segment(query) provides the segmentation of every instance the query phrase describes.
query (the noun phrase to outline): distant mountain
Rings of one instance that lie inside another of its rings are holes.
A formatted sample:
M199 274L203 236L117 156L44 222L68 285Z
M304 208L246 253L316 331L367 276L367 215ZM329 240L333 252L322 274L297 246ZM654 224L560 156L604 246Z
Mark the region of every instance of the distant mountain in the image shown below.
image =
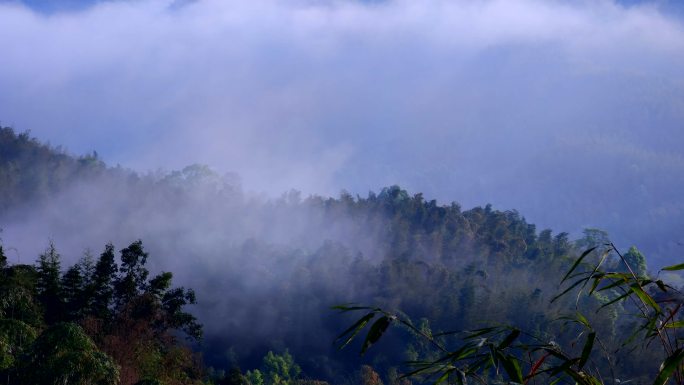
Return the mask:
M341 303L358 302L401 310L416 319L427 318L433 331L474 328L488 322L510 323L542 333L557 333L553 320L562 309L575 307L573 297L569 303L547 303L556 294L559 275L583 249L608 241L608 233L590 228L575 242L567 234L538 229L515 211L500 211L488 206L464 210L456 203L442 205L394 185L362 198L345 192L337 198L315 196L305 197L293 190L274 200L244 193L235 177L218 175L205 166L193 165L179 171L141 175L131 171L108 167L94 154L78 157L7 128L0 129L0 228L9 263L33 261L51 239L68 265L78 261L83 254L98 253L107 241L121 246L141 238L150 254L150 272L173 271L176 282L197 292L198 305L191 310L205 326L204 354L208 364L228 369L237 363L244 368L254 368L267 351L289 349L309 376L349 384L349 376L362 362L354 351L337 352L331 343L347 321L330 313L330 306ZM394 369L388 364L419 355L425 347L408 345L401 335L370 354L374 366L385 374ZM614 314L589 312L596 327L610 334L619 333L619 318ZM580 305L593 309L606 299L598 298ZM624 371L636 369L626 357ZM619 267L613 257L606 265ZM645 260L639 262L640 269L646 270Z
M75 157L69 154L59 147L54 147L40 142L27 132L17 134L10 128L0 126L0 213L4 212L11 208L17 207L50 197L62 190L75 183L94 178L107 172L107 168L95 152L81 157Z

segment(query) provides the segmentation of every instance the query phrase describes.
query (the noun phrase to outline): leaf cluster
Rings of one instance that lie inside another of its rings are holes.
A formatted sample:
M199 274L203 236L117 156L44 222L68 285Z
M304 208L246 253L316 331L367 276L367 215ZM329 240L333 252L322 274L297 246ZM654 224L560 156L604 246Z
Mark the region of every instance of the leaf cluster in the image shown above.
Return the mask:
M684 300L680 292L663 281L635 272L633 258L626 258L611 242L600 247L596 246L584 251L571 265L561 280L562 291L551 299L552 304L574 293L576 309L573 314L559 317L557 321L576 326L577 336L569 346L562 346L552 338L546 338L506 325L493 326L457 332L440 333L454 337L451 345L444 344L443 340L415 326L405 315L371 307L348 305L340 305L333 308L345 312L366 312L358 320L340 334L335 341L340 349L345 348L366 329L360 352L362 355L381 338L392 324L409 329L415 337L428 341L438 353L437 359L406 362L408 369L403 376L417 378L439 384L443 382L464 384L471 380L484 384L493 383L511 383L515 384L568 382L584 385L599 385L618 381L613 370L616 351L609 351L608 344L585 316L577 310L581 298L596 297L598 293L608 293L596 312L628 302L642 323L620 344L624 350L635 343L646 349L661 346L664 356L659 369L652 380L653 385L662 385L671 379L680 384L684 383L683 370L684 348L681 344L684 322L681 312ZM605 263L612 252L616 254L622 266ZM602 251L596 263L585 263L596 250ZM684 270L684 263L661 269L667 271ZM606 265L619 268L615 270L601 269ZM607 362L608 372L602 362Z

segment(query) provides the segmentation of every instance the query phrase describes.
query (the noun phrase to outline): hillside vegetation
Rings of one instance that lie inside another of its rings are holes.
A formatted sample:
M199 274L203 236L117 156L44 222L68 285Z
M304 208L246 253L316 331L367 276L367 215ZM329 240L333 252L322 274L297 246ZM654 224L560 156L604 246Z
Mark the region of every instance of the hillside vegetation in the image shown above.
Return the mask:
M179 171L144 175L106 165L94 154L78 158L5 127L0 130L0 227L23 234L27 245L43 244L53 236L57 249L50 244L34 265L7 263L11 238L6 236L3 284L18 300L5 300L0 315L6 323L21 322L22 338L19 343L10 329L3 330L3 369L9 382L45 372L27 369L45 341L66 335L99 371L90 383L133 383L145 379L171 385L203 381L235 384L272 385L326 381L333 384L402 385L400 362L435 356L431 344L412 338L414 331L398 328L363 358L351 350L338 351L332 343L350 320L329 310L332 305L353 302L371 304L411 317L419 329L435 335L443 331L472 329L497 323L510 325L543 338L571 345L573 337L557 319L577 306L601 335L608 351L616 351L638 323L628 302L596 313L611 297L599 293L576 300L571 294L551 303L558 292L559 279L584 249L609 242L608 233L598 229L586 229L580 240L529 224L517 211L498 211L489 205L465 210L456 203L443 205L393 185L363 197L343 192L337 199L289 192L278 199L266 199L244 192L233 175L220 176L204 166L194 165ZM657 372L661 351L639 347L626 355L622 349L610 365L617 377L643 384ZM61 242L81 249L123 239L132 245L120 251L120 265L114 266L115 249L109 243L96 258L71 254L61 258L74 263L67 269L56 256ZM634 247L624 254L638 274L648 275L646 258ZM202 344L180 345L179 332L199 338L199 329L194 317L205 326ZM603 264L608 270L625 270L613 252ZM194 290L171 289L171 275L163 271L175 271L175 281ZM96 275L101 264L108 265L105 279ZM202 364L191 352L189 346L204 357ZM65 356L52 350L40 357ZM147 251L153 256L146 268ZM106 291L108 300L97 299ZM596 262L594 253L586 261Z

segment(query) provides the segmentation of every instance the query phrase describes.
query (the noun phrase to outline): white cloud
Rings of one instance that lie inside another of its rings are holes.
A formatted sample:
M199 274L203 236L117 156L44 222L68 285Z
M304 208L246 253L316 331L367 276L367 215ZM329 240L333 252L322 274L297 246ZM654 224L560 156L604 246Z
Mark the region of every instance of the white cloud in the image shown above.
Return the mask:
M610 163L623 159L657 175L662 161L589 146L570 146L562 138L573 137L580 141L611 137L621 146L639 147L656 158L662 152L681 160L684 137L684 33L682 21L663 13L654 5L623 7L611 1L469 0L390 1L365 3L348 1L203 0L172 8L169 1L148 0L133 2L106 2L81 11L40 15L18 5L0 4L0 120L78 152L96 149L108 159L142 169L173 168L200 161L224 171L239 171L247 188L279 193L293 187L309 192L333 193L344 187L359 192L395 182L443 200L457 199L468 205L490 201L503 208L514 207L548 225L573 230L590 219L577 216L572 207L591 199L592 188L579 188L575 195L564 198L567 208L549 208L545 201L569 180L581 184L587 173L607 171ZM684 171L665 180L645 180L647 190L677 191L684 183ZM626 172L613 176L618 190L645 174ZM579 149L595 163L579 166L569 149ZM555 173L541 190L531 188L540 176ZM622 231L618 223L604 222Z

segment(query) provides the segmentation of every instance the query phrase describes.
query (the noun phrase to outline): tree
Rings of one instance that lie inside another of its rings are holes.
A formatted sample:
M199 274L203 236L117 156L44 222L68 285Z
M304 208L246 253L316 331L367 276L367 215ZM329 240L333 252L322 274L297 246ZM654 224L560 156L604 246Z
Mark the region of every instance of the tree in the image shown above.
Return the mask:
M186 289L180 287L166 291L161 298L161 303L164 314L164 327L170 329L175 329L183 331L190 337L196 340L202 339L202 327L193 315L184 311L185 306L196 304L195 292L191 289Z
M629 272L630 267L636 275L640 277L647 277L647 270L646 259L642 253L633 245L624 256L624 260L625 264L622 264L620 270L625 272Z
M36 272L32 267L24 265L14 265L0 270L0 378L8 384L16 378L16 367L37 336L42 323L40 306L36 302L34 291Z
M360 372L361 381L361 385L384 385L379 375L371 366L367 365L362 365Z
M243 375L239 367L232 367L228 372L226 376L217 383L217 385L251 385L245 375ZM255 385L257 384L252 384Z
M610 242L609 236L607 232L603 230L595 228L587 228L583 230L583 237L575 242L577 247L582 250L585 250L597 246L600 248L608 247L607 246Z
M259 369L255 369L255 370L246 372L245 377L250 385L264 385L264 379L263 375Z
M61 281L64 307L65 318L70 321L74 321L82 319L87 309L86 289L85 278L82 273L81 269L79 265L72 265L63 276Z
M334 307L342 311L362 311L367 313L339 336L340 348L347 346L364 328L369 327L361 349L362 354L382 337L391 325L400 325L433 345L440 355L437 359L416 360L411 362L411 371L406 375L435 379L437 384L442 382L464 384L471 378L481 383L498 382L525 384L540 377L545 383L568 379L579 385L601 385L612 376L613 383L623 382L615 377L614 351L607 349L612 337L603 338L602 332L578 311L559 318L578 334L566 345L560 336L541 336L510 326L496 325L468 331L441 333L445 336L456 336L456 348L447 346L444 341L418 328L403 314L370 307L344 305ZM684 298L681 293L664 282L637 274L638 269L631 268L630 259L639 261L641 256L635 248L629 259L620 253L612 243L588 248L571 266L560 283L568 286L550 301L552 302L576 292L577 301L595 299L602 303L599 309L629 302L637 313L636 318L642 322L626 340L618 343L619 348L635 349L631 342L636 341L642 350L660 344L664 358L653 378L653 385L663 385L671 379L678 384L684 384L684 346L681 341L684 330ZM601 269L609 252L614 252L629 272ZM596 249L602 251L597 263L585 263ZM668 271L684 270L683 263L661 269Z
M298 377L301 372L300 368L294 361L294 359L290 353L286 350L283 354L275 354L270 350L263 359L260 375L263 374L263 383L266 385L294 385L294 382Z
M7 267L7 258L5 254L4 255L4 250L2 245L0 242L0 269L3 269Z
M22 364L20 373L23 383L53 385L63 384L76 385L114 385L118 384L119 373L116 365L112 359L104 353L98 350L95 344L78 325L71 323L59 323L44 331L35 341Z
M37 282L36 287L39 301L42 303L45 311L44 318L46 323L50 325L55 323L62 319L63 315L62 287L60 277L60 256L57 252L54 243L50 242L49 246L44 253L41 254L38 260L37 273Z
M121 250L121 266L119 270L120 274L115 281L115 293L117 306L123 306L146 289L147 279L150 273L145 267L148 255L143 248L142 241L139 240L134 242L126 248Z
M553 246L553 255L558 257L559 256L566 256L572 247L568 237L569 233L563 232L554 237Z
M131 385L142 380L146 383L197 385L201 383L203 373L201 363L191 350L177 342L178 332L186 332L191 338L200 339L202 330L195 317L185 311L185 306L196 302L194 290L182 288L173 288L171 284L173 275L169 272L162 273L148 281L145 266L147 254L143 251L141 242L137 241L122 251L122 260L126 263L119 276L112 245L108 244L96 264L86 256L62 275L60 271L60 257L53 244L39 257L36 266L16 265L0 268L0 383L9 385L42 384L108 385L113 384ZM120 297L130 299L114 307L113 298L116 283ZM65 323L64 319L81 323Z
M114 294L113 283L115 280L118 268L115 262L114 246L110 243L105 246L105 249L95 265L89 290L91 297L92 295L90 314L98 318L107 320L111 318L111 311L110 307L112 304Z
M171 329L183 331L188 337L198 340L202 338L202 327L193 315L184 311L185 306L196 304L196 299L195 292L191 289L186 289L182 287L175 288L171 288L171 282L174 275L170 272L164 272L152 278L146 286L145 297L150 303L145 306L149 306L149 311L158 313L155 317L155 326L159 333L164 333Z

